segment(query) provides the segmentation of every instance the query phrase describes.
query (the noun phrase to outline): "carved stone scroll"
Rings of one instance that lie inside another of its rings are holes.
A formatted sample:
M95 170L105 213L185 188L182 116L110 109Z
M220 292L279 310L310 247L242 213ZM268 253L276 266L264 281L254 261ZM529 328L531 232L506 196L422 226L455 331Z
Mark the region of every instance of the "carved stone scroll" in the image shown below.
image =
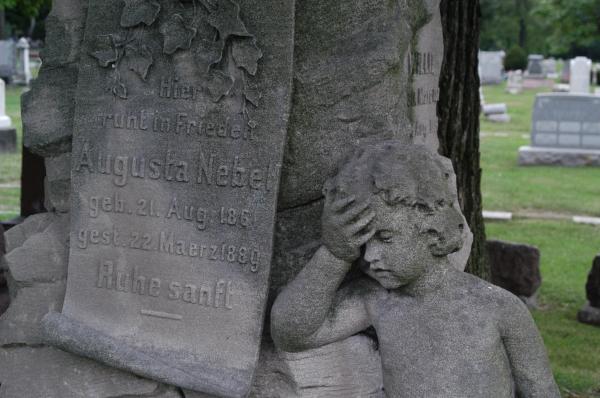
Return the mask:
M90 1L79 74L72 159L72 213L67 291L62 314L48 314L43 321L47 340L56 346L169 384L224 397L242 397L248 394L257 360L267 296L277 195L290 105L294 6L293 0L196 0L177 2L161 0Z

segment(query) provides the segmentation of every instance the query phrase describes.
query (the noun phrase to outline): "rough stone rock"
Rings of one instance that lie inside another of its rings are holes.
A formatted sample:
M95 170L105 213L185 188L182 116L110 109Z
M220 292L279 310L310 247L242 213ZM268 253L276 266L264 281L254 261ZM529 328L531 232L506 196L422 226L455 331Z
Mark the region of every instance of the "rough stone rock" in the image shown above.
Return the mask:
M107 367L95 362L66 353L50 347L0 347L0 396L4 398L88 398L93 397L102 398L131 396L142 397L146 396L155 397L160 395L154 395L159 387L157 382L144 379ZM171 393L170 397L178 397ZM161 395L165 398L170 395Z
M27 218L24 222L12 228L5 233L6 245L6 253L9 253L17 248L22 246L29 237L46 229L56 217L56 215L52 213L41 213Z
M0 318L0 346L18 344L37 345L43 343L40 326L41 319L50 311L59 311L61 310L65 292L65 282L57 282L55 283L40 283L30 287L24 287L19 289L15 297L11 301L10 305L6 311Z
M46 177L48 182L60 181L65 180L69 180L71 173L71 154L72 153L68 152L54 157L48 157L45 159Z
M44 207L49 211L54 211L60 213L67 213L70 209L70 203L71 181L68 179L51 181L46 179L44 184L45 186L45 194Z
M600 308L600 254L594 260L592 269L589 274L587 283L586 288L587 297L591 306L596 308Z
M595 326L600 326L600 308L592 307L589 302L578 312L578 320L583 323Z
M542 281L540 270L540 253L538 249L532 246L500 241L491 240L486 243L486 247L491 268L492 283L505 289L518 296L525 297L533 297L540 286Z
M62 280L66 278L68 251L66 240L68 236L68 217L57 217L44 231L32 235L25 241L23 245L13 250L5 256L12 278L18 286L29 286L35 283L43 282L47 283Z

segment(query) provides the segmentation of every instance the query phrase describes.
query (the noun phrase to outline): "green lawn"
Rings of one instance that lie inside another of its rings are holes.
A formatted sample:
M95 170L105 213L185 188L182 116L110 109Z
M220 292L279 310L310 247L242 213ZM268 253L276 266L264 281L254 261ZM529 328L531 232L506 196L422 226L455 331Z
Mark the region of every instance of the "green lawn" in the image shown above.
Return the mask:
M20 96L23 90L21 87L9 86L6 93L6 113L12 120L13 126L17 127L17 144L18 152L13 154L0 154L0 220L6 220L14 218L18 215L20 206L20 189L13 186L20 184L21 162L21 158L22 126L20 112Z
M533 315L546 343L555 377L565 397L600 397L600 329L578 323L576 319L577 312L585 302L585 284L594 256L600 252L600 227L586 226L566 222L518 220L506 223L486 222L487 237L536 245L541 250L542 256L541 263L543 283L539 293L540 309L535 311ZM529 144L528 137L535 94L544 90L526 91L518 95L505 94L504 85L483 87L486 103L507 103L512 120L509 124L496 124L481 119L481 141L482 187L484 208L488 210L503 210L517 213L531 211L600 216L600 168L517 167L518 147Z

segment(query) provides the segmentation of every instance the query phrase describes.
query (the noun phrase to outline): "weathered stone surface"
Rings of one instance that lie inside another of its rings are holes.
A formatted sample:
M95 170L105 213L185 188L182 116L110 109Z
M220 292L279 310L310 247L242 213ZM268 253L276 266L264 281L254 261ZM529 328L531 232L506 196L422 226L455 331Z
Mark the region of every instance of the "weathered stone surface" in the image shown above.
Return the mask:
M29 217L22 223L12 228L5 233L6 245L6 252L9 253L17 248L22 246L28 238L35 234L43 231L56 219L56 215L49 213L41 213L36 215Z
M578 313L578 320L583 323L595 326L600 326L600 308L595 307L590 305L589 301Z
M61 217L56 217L50 225L41 232L33 234L25 241L23 245L13 250L5 256L13 280L20 286L28 286L35 283L42 282L53 282L65 279L67 269L66 265L67 263L68 247L66 243L69 234L68 227L68 217L65 216Z
M44 206L48 211L60 213L65 213L69 212L70 208L71 180L60 180L50 181L46 178L45 183Z
M411 396L428 397L513 396L516 390L524 396L560 397L540 335L527 308L514 294L454 268L447 256L462 247L464 222L458 207L451 163L425 146L408 146L399 141L386 141L364 148L351 156L324 188L326 195L321 224L321 245L297 276L281 291L272 307L271 334L278 349L292 354L283 356L299 393L303 386L318 386L319 391L305 391L310 396L353 396L352 382L330 383L322 370L315 378L311 371L321 368L335 370L334 364L351 364L353 356L345 357L339 347L331 347L333 342L347 342L348 337L372 328L377 336L385 395L391 397ZM371 390L366 383L360 383L365 389L355 396L377 396L381 389ZM318 347L333 350L321 355L323 362L316 361L310 350ZM363 352L359 367L368 370L367 357L376 363L376 356ZM306 352L310 359L307 363L294 362ZM341 358L328 363L333 353ZM352 274L357 264L362 273ZM376 370L369 380L376 380Z
M529 297L534 296L541 284L542 280L540 270L540 253L537 248L529 245L493 240L488 240L486 244L487 253L491 268L492 283L505 289L518 296Z
M548 148L524 146L519 149L518 164L521 166L530 166L543 165L554 166L577 167L582 167L591 166L596 167L600 166L600 150L571 149L567 148Z
M592 268L588 276L586 287L587 298L589 302L592 307L600 308L600 254L594 260Z
M4 348L0 347L0 395L4 398L88 398L95 397L99 398L159 396L153 394L158 391L159 386L156 382L140 378L105 366L93 361L72 355L50 347L22 347ZM169 397L178 397L172 393ZM170 395L162 395L166 398Z
M297 2L296 13L294 97L284 164L279 208L288 208L311 202L322 197L322 185L342 159L355 148L371 142L393 138L408 142L423 142L437 148L437 129L436 104L439 97L438 79L442 61L443 45L438 1L391 2L384 0L369 1L362 0L342 5L337 1L308 0Z
M45 158L46 177L49 182L69 180L71 176L71 152L67 152L57 156Z
M224 396L246 396L256 366L267 298L277 193L291 99L294 1L224 1L200 5L189 1L174 7L156 2L147 5L147 14L119 0L100 3L90 2L79 69L73 140L71 242L67 290L62 314L46 316L47 341L64 349L177 386ZM57 181L48 184L51 203L55 187L55 201L68 196ZM136 35L136 41L127 40L128 35ZM149 26L141 31L139 23Z
M0 346L9 345L38 345L43 344L43 340L41 330L41 320L50 311L60 311L64 299L65 287L64 282L57 282L53 283L40 283L30 287L21 287L11 301L10 305L6 312L0 317Z

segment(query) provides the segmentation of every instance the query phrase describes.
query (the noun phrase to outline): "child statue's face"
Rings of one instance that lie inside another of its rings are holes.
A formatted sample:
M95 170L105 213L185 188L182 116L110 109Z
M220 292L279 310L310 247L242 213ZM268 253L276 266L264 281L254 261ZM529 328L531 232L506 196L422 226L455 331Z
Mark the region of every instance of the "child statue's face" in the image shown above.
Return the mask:
M391 290L410 284L424 274L433 259L426 237L420 233L424 215L414 208L398 206L392 208L380 199L376 199L373 207L377 215L374 221L374 227L377 231L373 238L366 244L364 258L368 263L363 271L378 282L385 288Z

